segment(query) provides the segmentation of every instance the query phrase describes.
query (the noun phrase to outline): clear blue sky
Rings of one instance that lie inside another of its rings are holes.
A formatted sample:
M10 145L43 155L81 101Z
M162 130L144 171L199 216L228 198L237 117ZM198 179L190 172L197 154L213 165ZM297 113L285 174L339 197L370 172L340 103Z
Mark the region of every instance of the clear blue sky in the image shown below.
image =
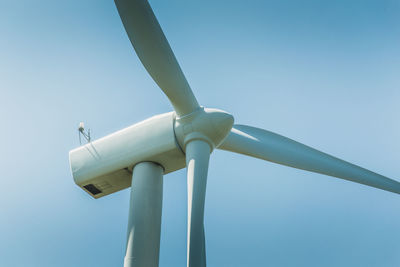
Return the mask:
M0 266L15 267L103 267L122 266L125 246L129 189L98 200L93 199L74 184L69 168L68 151L78 145L77 124L84 120L96 139L156 114L171 111L171 105L146 72L136 56L125 33L113 2L109 0L98 1L2 0L0 4L0 168ZM151 4L200 103L205 106L221 108L232 113L237 123L252 125L276 132L400 181L400 49L400 2L375 0L355 1L290 0L276 1L204 1L152 0ZM346 181L289 168L227 152L217 151L211 157L206 202L205 220L208 266L226 267L257 266L361 266L400 267L400 196ZM185 170L165 176L160 266L186 266L186 185Z

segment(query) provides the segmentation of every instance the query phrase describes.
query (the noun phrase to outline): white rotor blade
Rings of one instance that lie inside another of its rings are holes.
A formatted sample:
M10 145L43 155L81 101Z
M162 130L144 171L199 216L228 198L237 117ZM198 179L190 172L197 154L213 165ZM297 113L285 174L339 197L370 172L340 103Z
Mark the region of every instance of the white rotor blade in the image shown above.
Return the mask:
M206 189L208 168L210 152L211 152L209 145L205 142L200 140L194 140L189 142L186 146L187 179L188 187L188 222L187 245L187 267L206 267L206 262L205 238L204 229L204 208Z
M234 125L230 133L223 143L219 147L219 149L235 152L296 168L323 174L363 184L384 190L400 194L400 183L388 178L355 165L324 153L280 135L258 128L242 125Z
M118 11L130 40L139 58L150 75L167 96L172 104L178 116L188 114L200 107L179 65L169 44L147 0L115 0Z

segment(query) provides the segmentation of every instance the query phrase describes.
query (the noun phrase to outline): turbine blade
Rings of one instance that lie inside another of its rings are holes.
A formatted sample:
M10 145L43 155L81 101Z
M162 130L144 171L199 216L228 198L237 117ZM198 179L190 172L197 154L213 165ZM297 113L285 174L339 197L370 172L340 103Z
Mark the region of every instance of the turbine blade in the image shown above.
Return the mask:
M178 116L188 114L200 107L179 65L169 44L149 4L147 0L114 0L126 31L135 50L143 65L154 80L167 96L172 104Z
M258 158L280 164L296 168L327 175L359 183L384 190L400 194L400 183L396 181L327 154L280 135L258 128L242 125L234 125L228 136L219 147L220 149L238 153Z
M204 230L204 207L209 159L209 156L211 151L209 145L205 142L201 140L194 140L189 142L186 146L187 179L188 187L188 222L187 245L187 267L206 267L206 262L205 237Z

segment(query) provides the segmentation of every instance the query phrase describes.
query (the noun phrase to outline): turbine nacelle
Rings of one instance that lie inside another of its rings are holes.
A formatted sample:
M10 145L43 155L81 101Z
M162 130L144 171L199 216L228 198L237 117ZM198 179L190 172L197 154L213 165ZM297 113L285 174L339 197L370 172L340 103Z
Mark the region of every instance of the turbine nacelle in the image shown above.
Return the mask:
M141 162L153 162L162 166L166 174L186 167L184 151L188 142L197 139L205 140L210 146L210 152L221 143L229 133L233 124L233 116L226 112L216 109L200 108L194 112L184 117L176 117L175 113L171 112L155 116L70 151L69 156L71 169L75 183L95 198L101 197L121 190L130 186L133 166Z
M109 135L94 141L70 151L69 156L71 169L75 183L95 198L98 198L118 191L131 186L132 168L138 163L146 161L154 162L162 166L165 174L185 167L185 156L181 149L177 143L174 132L174 113L171 112L155 116Z

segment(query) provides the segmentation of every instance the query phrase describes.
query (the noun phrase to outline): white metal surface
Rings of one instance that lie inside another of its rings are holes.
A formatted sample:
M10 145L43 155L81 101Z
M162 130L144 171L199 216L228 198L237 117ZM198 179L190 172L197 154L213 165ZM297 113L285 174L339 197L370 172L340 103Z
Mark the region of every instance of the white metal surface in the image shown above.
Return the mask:
M181 69L169 44L147 0L133 0L114 0L126 31L139 58L150 75L167 96L172 104L179 117L190 113L197 109L199 105Z
M331 176L355 182L388 191L400 194L400 183L396 181L332 156L290 139L266 130L244 125L235 125L228 136L220 146L220 149L243 154L288 166Z
M193 140L187 144L186 149L187 174L188 196L188 217L187 250L187 267L206 267L206 262L205 236L204 231L204 210L206 190L207 179L209 160L211 149L208 143L202 140Z
M76 184L96 198L102 197L130 186L131 176L132 167L139 162L148 161L155 162L163 166L165 174L185 167L185 156L176 141L173 127L174 121L174 114L170 112L153 117L112 134L92 142L71 151L69 155L71 168L72 173ZM89 192L94 188L96 194Z
M150 162L141 162L136 165L133 170L130 203L127 237L126 253L124 261L124 267L157 267L159 262L160 239L161 227L162 204L163 186L163 169L160 165Z
M176 137L183 150L185 150L186 144L193 140L201 140L205 141L210 145L212 150L220 144L229 133L232 127L234 120L232 115L222 110L213 108L205 108L201 107L194 112L182 117L177 118L175 121L175 129Z

